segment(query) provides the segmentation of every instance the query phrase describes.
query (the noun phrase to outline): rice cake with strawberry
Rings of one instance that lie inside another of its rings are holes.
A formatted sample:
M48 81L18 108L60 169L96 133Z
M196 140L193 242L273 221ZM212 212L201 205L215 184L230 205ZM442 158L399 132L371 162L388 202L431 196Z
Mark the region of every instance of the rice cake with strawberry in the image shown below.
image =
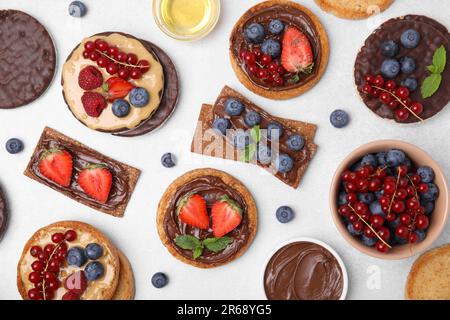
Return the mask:
M133 299L134 295L134 282L131 268L127 263L126 258L110 241L104 234L89 224L77 221L60 221L42 228L35 232L25 246L17 267L17 284L20 295L26 300L108 300L117 297Z
M108 157L53 129L46 127L40 138L24 173L28 177L41 183L61 193L74 200L99 211L118 217L123 216L140 174L140 170Z
M241 256L251 244L256 233L257 225L257 212L256 205L250 193L242 183L227 173L215 169L203 168L188 172L178 178L168 186L159 203L157 214L157 229L162 242L173 256L183 262L201 268L213 268L230 262Z
M324 72L328 62L329 52L328 38L325 30L317 17L307 8L297 3L284 0L269 0L256 5L249 9L236 23L231 34L229 52L231 64L239 80L250 90L259 95L275 100L288 99L298 96L310 89L319 81Z
M107 32L94 35L83 40L71 53L63 66L62 77L63 95L66 103L73 114L78 120L91 129L123 136L133 136L147 133L162 125L170 116L175 109L178 98L178 78L175 67L165 52L150 42L139 39L127 34L116 32Z

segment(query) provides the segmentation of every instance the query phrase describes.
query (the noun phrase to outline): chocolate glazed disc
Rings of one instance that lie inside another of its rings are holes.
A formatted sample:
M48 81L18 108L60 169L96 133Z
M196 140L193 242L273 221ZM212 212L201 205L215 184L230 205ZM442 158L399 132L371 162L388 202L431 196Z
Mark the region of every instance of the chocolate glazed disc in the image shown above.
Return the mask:
M413 77L417 79L418 84L418 88L410 94L410 98L414 101L422 103L424 107L423 112L419 115L423 120L432 117L444 108L448 103L450 99L450 67L448 61L446 67L442 75L442 81L438 90L431 97L424 99L421 97L420 87L426 77L430 74L427 69L427 66L432 64L433 55L436 49L444 44L448 57L450 53L450 36L447 28L438 22L425 16L413 15L406 16L392 19L384 23L369 36L357 56L354 70L355 82L362 99L366 106L380 117L388 119L394 119L394 113L376 97L369 96L361 92L361 88L364 83L364 76L368 74L376 75L381 73L380 71L382 62L388 58L383 55L380 49L382 43L389 40L393 40L399 45L399 53L395 58L399 60L401 57L408 56L414 59L416 63L416 68L414 72L406 75L400 72L398 76L394 79L399 87L402 80L408 77ZM400 41L401 34L408 29L415 29L420 33L421 37L419 44L416 48L410 49L403 47ZM421 121L410 113L409 119L400 123L409 123L417 122Z
M6 201L3 193L1 187L0 190L0 240L1 240L6 230L7 225L8 221L8 213L6 205Z
M45 28L33 17L23 12L15 10L0 10L0 109L7 109L19 107L28 104L41 96L50 84L52 80L55 71L56 59L55 47L49 34Z

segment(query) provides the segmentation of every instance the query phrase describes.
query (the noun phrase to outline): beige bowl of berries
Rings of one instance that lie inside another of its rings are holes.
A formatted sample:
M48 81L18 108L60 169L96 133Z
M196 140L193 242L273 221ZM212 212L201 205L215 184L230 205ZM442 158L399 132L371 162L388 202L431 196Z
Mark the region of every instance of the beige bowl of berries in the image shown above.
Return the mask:
M424 251L437 239L445 226L449 209L449 192L445 177L439 165L425 152L419 148L406 142L394 140L381 140L368 143L356 149L343 160L336 171L331 184L329 200L333 219L337 228L344 238L354 247L364 253L382 259L403 259Z

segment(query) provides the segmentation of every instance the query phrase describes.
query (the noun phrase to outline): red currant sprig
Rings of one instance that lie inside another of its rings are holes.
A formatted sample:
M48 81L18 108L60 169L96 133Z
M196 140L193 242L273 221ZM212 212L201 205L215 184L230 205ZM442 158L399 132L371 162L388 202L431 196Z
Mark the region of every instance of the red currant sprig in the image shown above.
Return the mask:
M138 79L142 77L142 74L146 73L150 68L150 63L146 60L138 60L138 57L132 53L127 54L114 46L110 46L104 39L97 39L94 41L87 41L84 45L83 57L96 62L99 67L106 68L106 71L111 75L117 74L122 78L126 80L129 78Z
M245 65L248 72L264 82L268 84L273 84L276 86L283 86L285 82L283 76L287 72L283 67L273 60L271 56L266 54L262 53L260 48L256 47L252 51L246 50L242 50L239 55L241 60Z
M398 88L394 80L390 80L386 81L381 75L366 75L364 78L365 82L361 89L363 93L376 97L393 111L397 120L401 122L407 120L411 114L419 120L424 121L419 115L423 112L423 105L419 102L412 102L409 96L410 93L407 87L399 86ZM400 105L403 108L399 108Z

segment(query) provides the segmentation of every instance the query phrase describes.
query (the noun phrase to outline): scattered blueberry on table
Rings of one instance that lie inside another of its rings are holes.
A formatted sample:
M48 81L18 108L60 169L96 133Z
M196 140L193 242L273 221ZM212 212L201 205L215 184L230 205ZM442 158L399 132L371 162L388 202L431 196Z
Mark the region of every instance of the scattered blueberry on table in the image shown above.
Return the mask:
M69 14L73 17L81 17L85 16L87 12L87 8L85 4L83 2L79 1L74 1L69 4L69 10L68 8Z
M335 110L330 114L330 122L334 127L338 128L342 128L348 125L348 124L350 120L348 113L343 110L339 109Z
M173 153L165 153L161 158L161 162L164 167L169 168L173 167L175 166L174 157L172 154Z
M276 217L279 222L283 223L287 223L291 221L294 218L295 214L293 210L293 209L288 206L280 206L276 211Z
M20 139L16 138L10 138L6 143L6 150L11 154L16 154L22 151L24 147L23 143Z
M161 272L157 272L152 276L151 281L152 285L156 288L162 288L166 286L168 282L168 278L165 274Z

